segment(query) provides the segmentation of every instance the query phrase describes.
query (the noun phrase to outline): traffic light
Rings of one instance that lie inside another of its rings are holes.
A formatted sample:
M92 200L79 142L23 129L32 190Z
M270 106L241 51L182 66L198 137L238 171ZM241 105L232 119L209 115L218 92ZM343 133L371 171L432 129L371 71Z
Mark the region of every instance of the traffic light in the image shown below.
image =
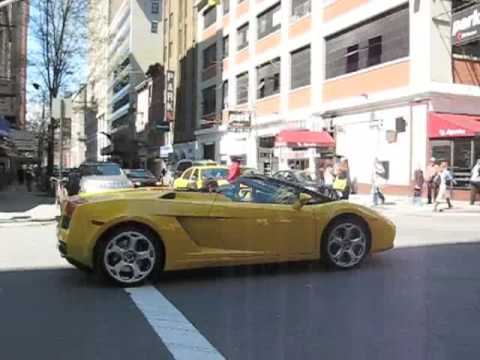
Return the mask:
M397 117L396 120L395 129L397 133L401 133L406 131L406 120L402 117Z

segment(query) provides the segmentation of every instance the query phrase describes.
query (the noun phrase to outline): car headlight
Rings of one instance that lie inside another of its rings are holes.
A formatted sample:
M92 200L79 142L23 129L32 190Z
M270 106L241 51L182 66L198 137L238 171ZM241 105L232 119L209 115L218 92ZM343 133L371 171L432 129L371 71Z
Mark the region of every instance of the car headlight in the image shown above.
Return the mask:
M140 182L135 182L134 185L138 187L142 185Z
M160 186L163 184L159 181L158 180L155 184L155 186Z

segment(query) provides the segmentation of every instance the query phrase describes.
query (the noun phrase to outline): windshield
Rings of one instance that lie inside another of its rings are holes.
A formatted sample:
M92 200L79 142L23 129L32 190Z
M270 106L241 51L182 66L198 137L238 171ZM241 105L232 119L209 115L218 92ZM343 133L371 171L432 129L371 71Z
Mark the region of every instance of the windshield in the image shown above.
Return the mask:
M81 172L83 176L116 176L121 175L121 170L118 164L99 164L97 165L85 165L81 167Z
M227 178L228 174L228 169L224 168L212 168L210 169L204 169L202 172L202 179L223 179Z
M307 172L300 172L299 171L298 176L301 181L308 182L313 182L315 181L312 175L313 174L311 174Z
M130 170L126 171L127 176L130 178L136 178L145 179L152 178L154 177L152 173L148 170L140 169L138 170Z

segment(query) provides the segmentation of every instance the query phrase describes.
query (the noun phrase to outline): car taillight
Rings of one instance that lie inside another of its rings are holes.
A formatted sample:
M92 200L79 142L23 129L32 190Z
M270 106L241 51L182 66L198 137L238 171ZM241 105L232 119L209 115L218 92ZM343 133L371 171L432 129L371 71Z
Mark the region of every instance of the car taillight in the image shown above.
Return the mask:
M75 210L79 205L86 203L86 200L82 199L79 197L71 197L67 202L65 206L65 210L64 211L66 216L67 216L71 218L72 217Z

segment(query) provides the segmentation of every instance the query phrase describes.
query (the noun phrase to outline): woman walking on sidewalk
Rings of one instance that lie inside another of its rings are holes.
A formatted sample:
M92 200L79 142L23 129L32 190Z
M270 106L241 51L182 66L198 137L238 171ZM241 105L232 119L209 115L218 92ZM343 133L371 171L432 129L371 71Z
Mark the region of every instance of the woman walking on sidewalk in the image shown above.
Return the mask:
M434 179L434 182L439 183L439 191L435 201L434 212L437 212L439 204L445 200L447 204L449 209L452 208L451 199L451 188L455 182L454 178L448 169L448 162L445 161L441 163L439 175L438 173L437 178L438 180Z

